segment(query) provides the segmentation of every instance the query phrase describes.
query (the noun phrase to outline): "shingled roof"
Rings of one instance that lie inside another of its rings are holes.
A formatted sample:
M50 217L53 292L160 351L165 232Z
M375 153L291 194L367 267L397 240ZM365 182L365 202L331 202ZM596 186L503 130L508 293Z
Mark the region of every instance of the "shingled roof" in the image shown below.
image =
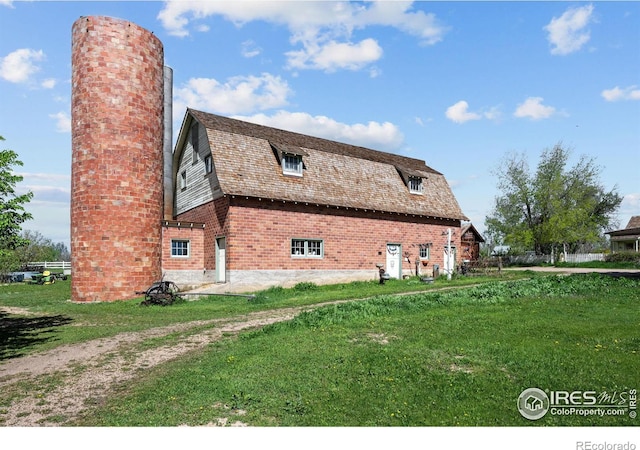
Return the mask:
M390 212L459 220L468 220L461 210L444 176L421 160L251 123L195 110L188 109L183 130L190 115L206 128L216 173L222 192L226 195L270 199L349 208ZM281 152L302 155L304 169L302 177L284 175L278 160ZM423 178L423 194L411 194L405 183L409 176L419 176Z
M632 216L629 221L625 229L640 228L640 216Z
M630 235L631 237L640 236L640 216L632 216L627 225L626 228L607 232L604 234L609 234L613 240L621 240L628 239Z

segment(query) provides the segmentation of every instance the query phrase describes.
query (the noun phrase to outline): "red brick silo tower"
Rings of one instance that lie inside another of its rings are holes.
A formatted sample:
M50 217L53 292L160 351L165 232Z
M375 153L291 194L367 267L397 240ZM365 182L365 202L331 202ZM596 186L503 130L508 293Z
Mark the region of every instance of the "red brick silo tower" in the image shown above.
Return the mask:
M111 301L135 297L135 291L144 290L161 276L161 226L163 199L163 48L161 41L149 31L129 22L115 18L89 16L78 19L72 26L72 183L71 206L72 301Z

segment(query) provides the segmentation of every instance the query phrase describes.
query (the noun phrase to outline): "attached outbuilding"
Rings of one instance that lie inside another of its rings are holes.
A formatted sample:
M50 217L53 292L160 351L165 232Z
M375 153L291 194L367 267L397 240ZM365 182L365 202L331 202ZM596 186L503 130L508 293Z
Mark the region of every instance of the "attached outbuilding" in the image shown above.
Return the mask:
M217 283L291 285L304 281L323 283L373 279L379 277L379 265L392 277L399 278L414 274L431 275L435 264L439 265L440 274L455 269L461 256L461 222L467 220L443 174L426 165L425 161L187 109L173 155L173 219L163 221L163 270L166 278L184 284Z
M472 223L468 223L462 225L461 232L461 257L463 261L475 261L479 259L480 253L480 244L486 242L482 236L473 225Z

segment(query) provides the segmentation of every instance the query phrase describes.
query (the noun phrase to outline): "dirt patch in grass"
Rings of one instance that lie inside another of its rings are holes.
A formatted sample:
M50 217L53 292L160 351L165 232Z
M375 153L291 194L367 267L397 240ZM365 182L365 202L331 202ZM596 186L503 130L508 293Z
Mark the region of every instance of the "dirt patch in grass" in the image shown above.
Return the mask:
M7 406L0 406L0 426L59 426L68 424L94 405L100 405L118 384L133 379L142 371L182 356L191 351L202 348L226 336L232 335L241 331L291 319L304 310L312 308L306 307L259 312L221 320L197 321L136 332L123 333L110 338L99 339L72 345L67 345L45 352L9 360L0 364L0 389L14 400ZM139 345L147 340L171 335L177 333L185 334L165 345L160 342L156 347L138 350ZM53 375L59 380L54 387L39 388L39 381ZM243 426L241 422L222 419L212 426ZM24 390L25 385L35 386L33 390Z

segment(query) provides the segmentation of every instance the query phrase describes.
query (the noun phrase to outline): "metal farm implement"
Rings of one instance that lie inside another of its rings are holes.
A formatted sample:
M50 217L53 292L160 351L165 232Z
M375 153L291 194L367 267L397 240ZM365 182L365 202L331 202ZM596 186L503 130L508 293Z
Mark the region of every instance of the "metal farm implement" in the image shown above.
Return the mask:
M145 300L140 303L144 306L157 305L165 306L173 304L175 300L181 297L178 286L174 282L168 281L159 281L154 283L145 291L137 291L136 294L145 294Z
M134 292L139 295L144 294L146 299L139 304L143 306L156 305L167 306L172 304L177 300L186 296L205 297L210 296L241 297L246 298L250 301L257 297L253 294L247 294L207 292L179 292L179 288L176 283L169 281L159 281L153 283L147 290Z

